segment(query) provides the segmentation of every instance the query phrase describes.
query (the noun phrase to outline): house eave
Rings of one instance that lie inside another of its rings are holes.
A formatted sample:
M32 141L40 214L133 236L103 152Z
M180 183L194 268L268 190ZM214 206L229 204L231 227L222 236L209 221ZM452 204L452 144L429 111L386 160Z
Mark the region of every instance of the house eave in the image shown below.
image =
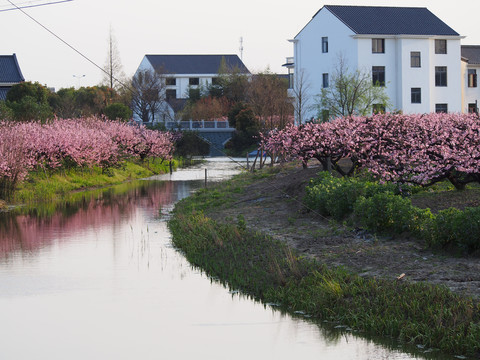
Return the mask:
M427 35L405 34L366 34L356 34L351 36L352 38L357 39L385 38L386 39L438 39L457 40L461 40L467 37L466 36L456 35Z

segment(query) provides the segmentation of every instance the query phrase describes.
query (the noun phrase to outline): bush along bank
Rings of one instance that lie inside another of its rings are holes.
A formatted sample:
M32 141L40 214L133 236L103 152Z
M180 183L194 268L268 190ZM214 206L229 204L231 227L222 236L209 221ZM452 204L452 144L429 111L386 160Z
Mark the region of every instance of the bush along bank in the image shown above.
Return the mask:
M444 209L433 215L429 209L421 209L412 205L411 200L405 196L412 192L419 191L418 187L408 187L403 189L393 184L381 184L357 178L335 178L328 172L322 172L306 187L305 205L325 216L331 216L337 220L343 220L349 216L354 223L364 228L377 233L399 234L408 232L425 241L426 245L433 248L446 248L470 254L480 252L480 207L461 210L454 208Z
M201 211L211 191L221 194L222 190L215 189L202 191L178 203L169 224L175 245L181 250L192 264L201 268L210 276L218 278L231 288L239 290L265 303L275 303L291 313L302 312L316 320L338 323L364 333L392 337L403 342L421 345L458 355L480 356L480 305L473 300L456 295L445 288L426 284L363 278L342 269L330 269L318 262L300 256L284 244L261 234L247 230L243 219L239 218L237 224L220 224L208 218Z

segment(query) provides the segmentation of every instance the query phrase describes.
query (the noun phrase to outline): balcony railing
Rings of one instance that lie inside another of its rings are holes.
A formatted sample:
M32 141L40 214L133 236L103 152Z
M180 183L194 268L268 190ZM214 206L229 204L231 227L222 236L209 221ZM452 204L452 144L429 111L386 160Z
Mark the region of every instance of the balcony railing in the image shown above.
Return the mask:
M222 120L216 120L208 121L202 120L198 121L190 120L191 121L169 122L166 123L166 127L169 129L195 130L201 130L205 131L213 129L218 129L230 130L234 129L230 127L228 121Z

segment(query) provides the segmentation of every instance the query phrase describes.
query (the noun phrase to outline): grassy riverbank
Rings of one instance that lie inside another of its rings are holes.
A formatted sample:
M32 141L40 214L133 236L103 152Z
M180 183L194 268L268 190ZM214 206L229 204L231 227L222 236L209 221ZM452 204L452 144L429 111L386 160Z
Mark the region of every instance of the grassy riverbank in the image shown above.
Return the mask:
M433 351L438 350L457 355L479 356L480 352L480 302L466 296L453 293L445 287L426 283L361 276L346 268L327 265L322 260L322 255L327 259L330 253L326 251L314 258L302 255L284 242L265 235L259 227L254 231L242 215L233 216L226 212L222 221L215 221L204 214L220 209L235 208L246 201L238 199L237 194L246 193L245 189L253 183L267 179L266 184L278 177L274 168L264 173L252 175L244 174L215 188L201 191L179 203L169 224L175 245L184 252L189 261L228 285L266 303L275 304L289 312L347 327L362 333L390 337ZM275 210L264 205L262 216L275 215ZM261 202L262 198L249 195L250 203ZM288 217L285 226L294 225L297 219Z
M170 166L168 161L162 161L158 159L152 159L142 162L125 161L118 166L103 170L99 167L87 168L86 169L75 167L53 171L38 171L30 173L26 180L20 185L9 202L17 204L24 203L55 201L61 199L72 192L120 184L131 180L143 178L158 174L166 173L170 171ZM182 160L172 160L172 168L175 169L182 164Z

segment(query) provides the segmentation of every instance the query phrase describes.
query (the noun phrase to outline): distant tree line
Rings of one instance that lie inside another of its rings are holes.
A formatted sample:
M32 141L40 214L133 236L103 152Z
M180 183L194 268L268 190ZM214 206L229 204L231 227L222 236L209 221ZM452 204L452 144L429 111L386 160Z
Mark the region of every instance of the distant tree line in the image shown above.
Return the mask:
M105 116L112 120L127 120L131 118L132 114L129 105L131 100L128 92L121 92L105 86L82 87L78 89L70 88L64 88L55 93L37 82L23 82L13 86L8 92L6 97L6 101L0 103L0 119L4 120L23 121L27 121L36 120L44 122L55 117L62 118L74 118L94 116Z
M151 71L138 72L131 80L124 80L121 86L112 87L105 85L77 88L62 88L55 93L37 82L24 82L14 85L7 94L6 102L0 101L0 120L27 121L35 120L43 122L55 118L77 118L95 116L104 116L109 119L128 121L134 114L144 122L152 124L156 114L166 109L166 83L167 75ZM293 121L293 104L287 94L288 84L287 80L267 70L253 75L242 74L238 69L230 69L223 61L217 76L209 86L190 87L186 93L187 100L184 108L176 114L176 118L167 120L201 120L228 119L230 124L236 128L232 141L226 146L234 153L242 153L247 149L256 147L260 134L273 129L283 128Z

